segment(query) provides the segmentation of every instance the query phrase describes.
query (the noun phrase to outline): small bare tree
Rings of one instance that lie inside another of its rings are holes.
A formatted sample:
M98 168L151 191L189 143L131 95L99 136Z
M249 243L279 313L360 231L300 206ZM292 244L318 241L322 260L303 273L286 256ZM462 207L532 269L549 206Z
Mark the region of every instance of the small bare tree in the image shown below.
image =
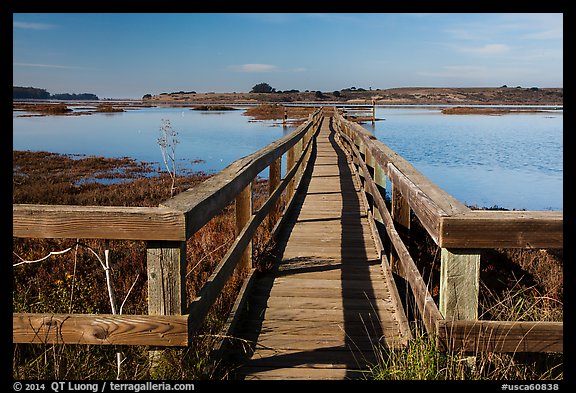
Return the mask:
M112 267L110 259L110 244L108 240L104 241L104 262L99 254L91 247L85 244L80 243L78 238L75 243L76 251L74 258L74 277L75 277L78 246L83 246L90 250L98 260L105 272L107 287L112 314L115 315L122 314L123 307L138 279L139 273L136 277L136 279L130 288L126 296L119 309L112 280L111 271ZM13 267L26 264L32 264L41 262L53 255L58 255L66 253L72 250L73 246L61 251L52 251L44 257L36 260L25 260L13 251L13 254L17 256L21 261L13 265ZM116 352L117 362L117 379L120 379L121 369L122 364L124 361L124 355L120 352ZM74 288L74 282L73 280L70 301L70 313L72 309L72 303Z
M175 191L176 169L175 153L176 145L180 142L177 138L178 132L173 129L169 119L162 119L162 123L160 127L160 136L157 141L157 142L160 147L164 163L172 181L170 191L170 196L172 197Z

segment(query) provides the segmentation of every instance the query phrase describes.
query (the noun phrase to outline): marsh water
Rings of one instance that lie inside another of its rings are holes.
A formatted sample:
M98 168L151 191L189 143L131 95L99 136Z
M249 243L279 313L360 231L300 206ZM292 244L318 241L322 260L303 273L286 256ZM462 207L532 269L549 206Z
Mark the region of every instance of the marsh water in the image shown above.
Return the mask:
M366 129L409 161L421 172L462 203L480 207L500 207L508 209L544 210L563 211L563 110L555 110L533 113L517 113L502 115L444 115L439 108L413 107L376 107L376 117L384 120L362 124ZM154 107L127 110L119 113L97 113L75 116L43 116L21 117L24 112L13 112L13 149L111 157L128 157L151 163L162 170L162 156L157 141L162 120L169 120L173 129L179 133L176 151L178 169L213 173L218 172L237 159L252 153L294 130L294 126L284 127L278 121L254 121L243 113L245 109L217 112L192 110L188 108Z

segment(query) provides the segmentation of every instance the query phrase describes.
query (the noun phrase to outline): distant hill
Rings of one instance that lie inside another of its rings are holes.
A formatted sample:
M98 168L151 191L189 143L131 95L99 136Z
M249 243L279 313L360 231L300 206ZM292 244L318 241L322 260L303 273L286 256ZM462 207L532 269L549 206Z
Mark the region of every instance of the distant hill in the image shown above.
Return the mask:
M98 96L94 94L88 93L74 94L74 93L51 94L44 89L37 88L31 87L23 87L13 86L13 99L45 99L68 100L99 100Z
M36 88L30 87L21 87L13 86L13 99L50 99L50 93L43 89Z
M51 95L50 99L65 100L99 100L98 96L94 94L89 93L73 94L67 93L63 93L61 94L55 94Z
M485 87L473 88L411 87L369 90L357 88L343 89L339 91L329 92L287 90L283 92L257 93L164 93L156 95L146 95L143 100L150 103L159 102L174 103L259 103L268 102L301 103L312 102L326 105L333 104L371 104L373 99L377 105L396 104L459 105L475 105L563 105L563 88L511 87L503 86L501 87Z

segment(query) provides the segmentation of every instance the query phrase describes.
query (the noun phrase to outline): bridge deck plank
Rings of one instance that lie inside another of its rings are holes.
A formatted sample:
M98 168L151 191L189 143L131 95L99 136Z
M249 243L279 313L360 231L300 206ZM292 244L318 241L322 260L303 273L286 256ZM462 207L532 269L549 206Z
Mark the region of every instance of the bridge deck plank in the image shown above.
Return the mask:
M258 278L248 301L248 310L243 316L238 335L259 344L248 351L251 356L237 374L240 379L353 379L361 377L369 362L374 361L374 344L379 343L394 348L404 343L399 323L402 319L394 305L391 292L397 288L388 288L368 222L366 209L359 194L361 186L351 172L350 165L344 153L335 141L329 118L325 118L317 141L314 165L310 179L298 195L293 211L279 238L277 250L280 255L276 268Z

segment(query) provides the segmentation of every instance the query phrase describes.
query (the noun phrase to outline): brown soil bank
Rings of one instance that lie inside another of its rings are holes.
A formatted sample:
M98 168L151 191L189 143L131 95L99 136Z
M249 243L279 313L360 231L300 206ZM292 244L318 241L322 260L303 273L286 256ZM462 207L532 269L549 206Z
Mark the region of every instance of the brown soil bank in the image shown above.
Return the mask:
M299 124L306 120L311 113L318 109L317 107L307 106L286 106L275 104L264 104L248 108L243 115L250 116L255 120L282 120L286 113L287 119L291 124Z
M13 105L13 110L27 111L34 112L47 115L66 115L71 113L73 109L69 109L66 104L26 104L18 103Z
M119 112L124 112L124 109L108 104L99 104L95 109L88 111L75 112L68 107L73 106L78 106L78 104L64 103L42 103L38 102L32 103L17 103L13 103L13 111L25 111L35 113L32 115L21 115L22 117L54 115L70 115L74 116L90 114L94 112L112 113Z
M528 108L523 108L519 109L515 108L498 108L476 107L452 107L442 109L442 114L453 114L460 115L471 114L494 115L499 115L513 113L528 113L545 112L544 110Z
M398 104L414 104L433 105L438 104L463 105L563 105L563 88L532 88L513 87L451 88L443 88L406 87L398 88L367 90L363 89L353 90L349 89L331 92L323 92L320 99L316 91L296 92L292 91L269 93L187 93L161 94L152 96L143 101L149 103L222 103L239 104L273 102L313 102L325 105L332 103L346 103L369 104L374 100L377 105Z

